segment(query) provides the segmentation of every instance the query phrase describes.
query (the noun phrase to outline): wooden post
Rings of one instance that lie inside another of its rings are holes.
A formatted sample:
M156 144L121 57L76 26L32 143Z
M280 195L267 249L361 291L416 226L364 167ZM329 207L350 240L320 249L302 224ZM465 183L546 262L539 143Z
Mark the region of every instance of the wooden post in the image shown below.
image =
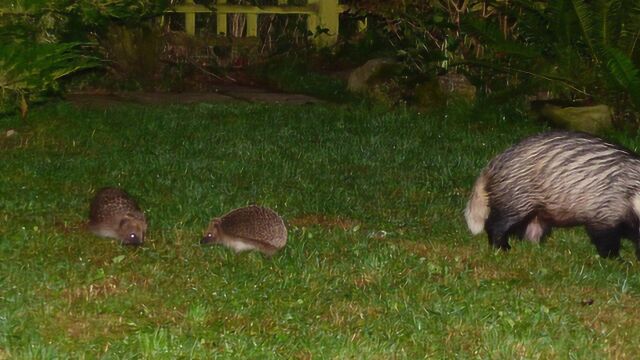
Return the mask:
M315 6L317 11L316 14L309 15L307 22L307 29L316 35L317 27L328 30L328 34L322 34L314 38L317 46L328 46L336 43L337 42L339 22L339 11L338 0L308 0L308 4Z
M185 15L185 32L189 35L195 36L195 33L196 13L194 12L186 12ZM185 0L185 4L190 5L195 5L194 1L192 0Z
M247 27L246 36L249 37L257 37L258 21L258 14L246 14L246 21Z
M307 31L311 33L312 34L311 36L315 35L317 28L319 24L319 19L318 12L314 12L314 13L307 16ZM319 0L308 0L308 6L318 6Z
M228 14L246 14L246 36L257 37L258 27L258 21L260 14L307 14L307 28L310 33L315 33L314 42L319 46L329 46L335 44L338 38L339 18L340 13L347 10L348 6L339 4L339 0L308 0L307 5L289 5L290 0L277 0L277 6L269 5L262 6L248 5L228 4L226 0L217 0L214 6L217 10L216 17L216 34L222 36L228 36ZM184 0L184 4L178 5L165 12L185 14L185 32L190 35L196 35L196 14L201 13L211 14L211 9L203 5L196 4L194 0ZM317 34L318 28L323 29L328 33Z
M217 13L216 18L216 29L217 35L221 35L226 36L227 34L227 14L225 13ZM227 0L217 0L216 4L226 4Z

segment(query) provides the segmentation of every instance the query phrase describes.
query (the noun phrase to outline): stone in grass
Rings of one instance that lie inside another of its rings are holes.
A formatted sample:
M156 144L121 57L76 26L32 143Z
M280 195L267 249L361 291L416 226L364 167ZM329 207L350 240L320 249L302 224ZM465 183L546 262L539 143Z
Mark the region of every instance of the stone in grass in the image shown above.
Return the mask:
M476 88L468 79L464 74L449 72L448 73L437 77L438 84L442 91L448 96L452 96L469 101L474 101L476 98Z
M540 109L540 114L545 118L549 120L556 125L573 130L596 134L601 133L612 127L612 112L609 106L603 104L590 106L572 106L564 107L552 104L546 104Z
M286 245L288 235L287 230L281 217L275 212L268 208L253 205L246 207L236 209L218 218L214 218L210 223L205 235L201 241L201 244L221 244L239 252L251 250L257 250L268 256L272 256Z
M476 98L476 87L462 74L451 72L418 84L414 90L414 97L415 103L418 108L427 110L430 109L441 108L448 105L451 100L462 100L468 102L473 102Z
M405 95L397 76L400 72L401 68L401 64L394 60L389 58L378 58L369 60L363 65L357 68L351 72L348 79L347 88L350 92L361 94L380 103L388 106L392 106L402 102Z
M443 90L439 83L435 78L430 81L422 82L415 87L414 92L414 98L416 106L421 109L430 109L441 108L447 105L447 94Z
M389 58L377 58L375 59L371 59L361 66L353 70L349 76L348 80L347 89L352 92L361 93L368 93L374 82L388 78L388 73L391 72L400 65L394 60Z

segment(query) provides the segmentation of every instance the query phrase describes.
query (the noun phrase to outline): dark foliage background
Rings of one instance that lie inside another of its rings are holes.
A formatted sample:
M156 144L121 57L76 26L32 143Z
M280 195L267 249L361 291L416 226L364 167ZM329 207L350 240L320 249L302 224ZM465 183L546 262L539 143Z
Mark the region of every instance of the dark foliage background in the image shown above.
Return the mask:
M387 40L404 64L406 79L417 81L448 71L462 72L488 96L501 99L522 95L537 95L544 91L546 97L574 100L600 101L613 106L619 114L640 109L640 53L638 41L640 34L640 2L636 0L484 1L384 1L367 0L350 2L364 13L376 15Z
M99 75L82 80L99 84L105 70L121 88L163 88L163 84L180 84L195 73L217 76L219 69L275 58L279 64L294 63L299 66L322 68L357 66L373 56L392 56L401 61L402 70L398 75L398 83L409 90L442 74L453 72L464 74L484 96L500 101L521 97L601 102L612 106L619 118L635 119L640 107L640 0L477 1L445 0L345 1L351 9L341 17L341 26L345 31L338 45L330 49L314 49L309 39L303 16L262 16L259 23L262 34L257 41L230 47L219 43L209 47L213 15L197 18L202 28L199 39L189 39L172 29L181 25L169 16L163 25L157 20L164 10L174 5L178 0L11 0L0 6L0 111L19 109L25 114L30 103L61 91L61 80L73 74L86 74L88 69ZM354 21L365 19L369 22L365 33L353 32ZM239 4L275 5L273 1L237 0ZM242 15L231 20L240 33L244 23ZM237 46L252 46L252 51L238 51ZM215 1L198 1L205 6L215 6ZM248 53L244 58L237 53Z

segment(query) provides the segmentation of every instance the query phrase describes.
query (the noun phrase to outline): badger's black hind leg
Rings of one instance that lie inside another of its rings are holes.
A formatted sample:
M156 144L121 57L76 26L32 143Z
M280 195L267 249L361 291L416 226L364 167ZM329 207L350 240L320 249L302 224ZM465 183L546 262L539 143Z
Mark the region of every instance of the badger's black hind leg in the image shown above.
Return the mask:
M601 229L587 228L587 231L600 256L604 258L608 258L619 257L620 248L621 242L621 235L619 229Z
M485 227L488 235L490 245L501 250L509 250L510 248L508 241L509 234L513 227L521 221L521 219L515 219L503 216L499 212L492 208L489 216L485 223Z

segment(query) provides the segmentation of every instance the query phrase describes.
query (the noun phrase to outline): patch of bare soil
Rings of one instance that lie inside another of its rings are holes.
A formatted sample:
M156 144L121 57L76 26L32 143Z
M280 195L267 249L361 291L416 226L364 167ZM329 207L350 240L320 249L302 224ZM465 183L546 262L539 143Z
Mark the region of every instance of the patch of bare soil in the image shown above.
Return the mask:
M71 304L79 300L87 302L95 300L97 298L106 298L123 292L125 290L120 288L120 282L117 278L111 277L107 278L85 286L78 287L71 289L65 289L63 292L63 297Z
M289 220L289 224L299 227L305 227L318 226L326 228L336 228L344 230L349 230L361 224L357 220L340 217L336 217L328 216L321 214L308 214Z
M270 91L263 88L235 85L220 85L210 91L204 92L132 92L110 93L97 92L81 93L71 93L66 95L65 99L78 107L95 108L108 108L114 106L126 104L159 105L182 104L231 102L235 101L286 104L300 105L322 103L319 99L307 95L283 93Z

